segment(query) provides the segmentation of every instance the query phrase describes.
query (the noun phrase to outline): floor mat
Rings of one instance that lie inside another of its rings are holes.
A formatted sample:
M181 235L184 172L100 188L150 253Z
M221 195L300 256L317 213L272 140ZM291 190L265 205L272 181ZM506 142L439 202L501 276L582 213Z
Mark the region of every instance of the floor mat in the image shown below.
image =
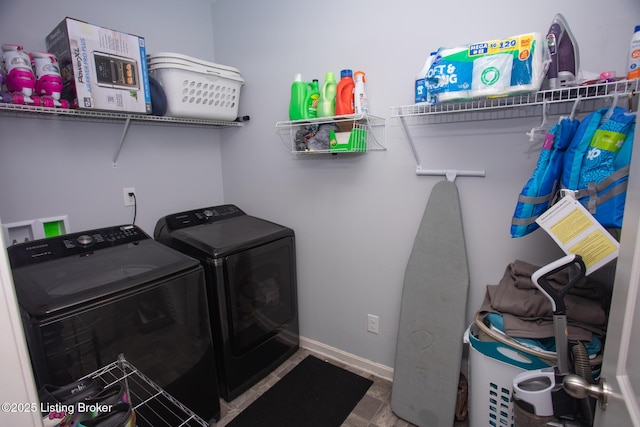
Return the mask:
M297 366L229 423L227 427L339 427L364 395L372 383L369 379L364 378L312 356L307 356Z

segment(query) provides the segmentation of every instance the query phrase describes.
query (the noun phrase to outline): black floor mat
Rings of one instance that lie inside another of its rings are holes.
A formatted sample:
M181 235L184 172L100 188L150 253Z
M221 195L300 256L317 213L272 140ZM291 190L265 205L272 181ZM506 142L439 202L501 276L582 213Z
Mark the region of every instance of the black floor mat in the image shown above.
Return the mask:
M364 395L372 383L372 381L323 361L313 356L307 356L303 361L229 423L227 427L339 427Z

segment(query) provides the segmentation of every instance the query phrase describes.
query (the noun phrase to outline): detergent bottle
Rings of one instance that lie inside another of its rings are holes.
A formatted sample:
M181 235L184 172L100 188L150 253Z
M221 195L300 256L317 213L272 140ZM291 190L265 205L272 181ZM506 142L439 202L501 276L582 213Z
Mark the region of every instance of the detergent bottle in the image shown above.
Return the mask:
M369 109L368 100L367 96L364 89L365 77L365 73L362 71L357 71L354 73L355 81L354 96L355 114L367 114Z
M335 115L335 108L337 85L334 74L333 72L327 72L320 93L318 112L317 117L330 117Z
M300 73L295 75L294 80L291 86L291 95L289 109L289 120L300 120L306 118L305 100L307 89L307 85L302 81L302 77Z
M341 78L337 85L337 90L335 114L338 115L348 115L354 113L354 91L355 85L353 79L353 72L349 69L341 70Z
M627 75L627 79L630 80L640 78L640 25L637 25L634 30L634 33L632 37L630 47L628 61Z
M307 85L307 91L305 100L306 114L306 118L312 119L318 117L318 107L320 95L319 88L319 83L317 79L315 79Z

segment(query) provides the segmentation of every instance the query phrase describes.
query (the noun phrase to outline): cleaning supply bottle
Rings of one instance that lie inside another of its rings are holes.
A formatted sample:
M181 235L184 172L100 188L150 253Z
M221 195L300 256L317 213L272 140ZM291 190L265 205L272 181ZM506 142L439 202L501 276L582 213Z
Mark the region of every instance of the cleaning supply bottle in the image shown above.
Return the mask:
M369 108L368 103L368 99L364 89L364 83L366 82L365 75L364 71L357 71L354 73L355 81L354 96L355 114L367 114Z
M299 73L295 75L294 80L291 86L291 95L289 109L289 120L300 120L306 118L305 98L307 90L307 85L302 80L301 74Z
M305 101L305 106L307 111L306 118L311 119L318 117L318 105L320 96L319 87L319 83L317 79L315 79L307 85L307 91Z
M436 57L437 52L431 52L424 65L415 78L415 102L416 104L425 102L430 103L430 98L429 96L427 82L426 83L427 74Z
M353 80L353 72L349 69L341 70L341 78L337 85L337 90L335 114L338 115L348 115L354 113L354 92L355 84Z
M628 61L627 75L627 79L630 80L640 78L640 25L637 25L634 30L634 33L632 37L630 47Z
M330 117L335 115L335 108L337 85L334 74L333 72L327 72L320 93L318 112L317 117Z

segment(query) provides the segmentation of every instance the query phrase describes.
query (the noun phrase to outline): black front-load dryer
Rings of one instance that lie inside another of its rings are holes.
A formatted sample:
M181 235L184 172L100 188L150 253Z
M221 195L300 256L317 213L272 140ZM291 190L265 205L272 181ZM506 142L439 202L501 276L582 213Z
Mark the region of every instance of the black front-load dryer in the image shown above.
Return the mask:
M37 387L47 384L62 386L93 372L114 361L121 355L142 373L205 420L219 419L219 398L210 329L203 269L198 261L155 241L137 226L125 225L91 230L17 244L7 249L16 293ZM138 412L138 427L157 427L148 412Z
M221 396L229 402L264 377L296 351L299 345L295 243L294 231L290 228L248 215L234 205L222 205L173 214L159 220L154 231L155 239L179 251L198 259L204 267L220 391Z

